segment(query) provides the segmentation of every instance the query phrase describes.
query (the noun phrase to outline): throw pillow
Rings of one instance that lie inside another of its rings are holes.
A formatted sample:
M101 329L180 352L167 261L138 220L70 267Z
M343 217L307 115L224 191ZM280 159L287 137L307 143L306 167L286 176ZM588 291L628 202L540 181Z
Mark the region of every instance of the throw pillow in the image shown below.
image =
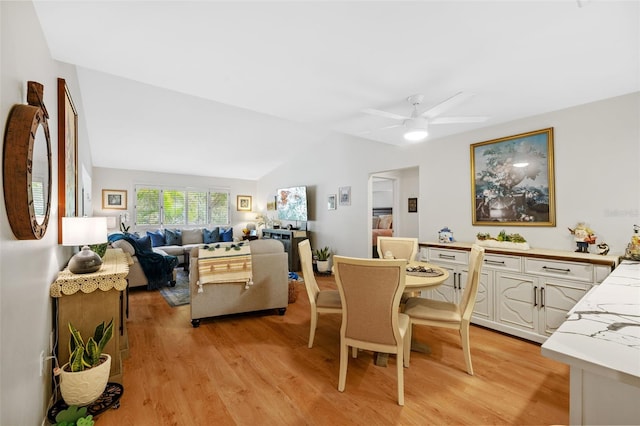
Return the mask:
M220 241L225 242L232 242L233 240L233 228L231 227L229 228L220 228Z
M209 230L205 228L203 230L203 242L206 244L216 243L220 241L220 236L221 238L219 227L216 227L211 230Z
M391 215L381 215L380 218L379 225L379 229L391 229L392 227L392 220L393 216Z
M134 234L130 234L130 237L135 240L138 246L138 249L142 251L143 252L152 252L152 245L150 237L148 236L141 237L137 238Z
M203 244L203 233L202 229L196 228L198 229L184 229L181 231L182 235L182 245L195 244Z
M165 229L165 235L166 245L182 245L182 241L181 232L179 229L169 230L171 229Z
M166 242L164 233L160 230L157 230L152 232L148 231L146 233L150 238L153 247L157 247L166 245Z
M381 219L377 216L373 216L372 219L372 229L378 229L380 220Z

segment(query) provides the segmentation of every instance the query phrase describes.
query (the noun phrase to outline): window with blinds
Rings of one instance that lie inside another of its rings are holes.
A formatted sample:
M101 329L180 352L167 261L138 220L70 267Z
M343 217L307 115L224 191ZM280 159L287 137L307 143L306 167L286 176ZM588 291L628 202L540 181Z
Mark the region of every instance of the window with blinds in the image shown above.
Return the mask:
M229 206L229 191L225 189L208 189L210 190L186 188L152 187L139 185L136 189L136 204L135 208L136 218L136 226L174 226L189 225L193 226L220 225L228 225L230 213Z

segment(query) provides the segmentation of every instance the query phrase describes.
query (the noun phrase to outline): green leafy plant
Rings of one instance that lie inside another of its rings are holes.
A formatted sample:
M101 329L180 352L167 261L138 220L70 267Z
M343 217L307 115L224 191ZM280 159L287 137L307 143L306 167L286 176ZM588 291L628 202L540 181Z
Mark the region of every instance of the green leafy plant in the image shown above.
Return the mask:
M481 232L477 233L476 238L479 240L493 240L501 242L505 242L522 243L526 242L526 239L518 233L508 234L503 229L495 238L491 237L489 233L483 233Z
M83 371L86 369L98 366L101 362L100 357L106 345L113 335L113 319L105 326L104 321L96 327L93 337L90 337L85 343L79 331L69 322L69 329L71 333L69 347L70 356L69 365L71 372Z
M55 418L56 422L56 426L93 426L94 424L93 415L87 415L87 407L78 407L73 405L63 410L58 413Z
M320 261L327 261L331 255L330 247L326 246L322 248L314 250L314 256Z

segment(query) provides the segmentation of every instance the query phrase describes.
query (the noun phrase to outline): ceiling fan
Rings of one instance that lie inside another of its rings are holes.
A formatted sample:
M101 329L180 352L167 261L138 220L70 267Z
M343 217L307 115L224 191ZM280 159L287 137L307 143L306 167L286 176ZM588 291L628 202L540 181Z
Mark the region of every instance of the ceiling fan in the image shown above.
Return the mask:
M474 96L474 93L466 92L460 92L424 111L420 111L419 107L424 99L424 95L416 94L408 97L407 101L412 105L413 109L410 116L404 116L397 114L374 109L366 109L362 111L365 113L403 121L400 123L376 129L379 130L397 127L404 127L406 130L403 137L408 141L415 142L425 139L428 135L428 126L433 124L474 123L487 121L489 117L479 116L473 116L439 117L439 115Z

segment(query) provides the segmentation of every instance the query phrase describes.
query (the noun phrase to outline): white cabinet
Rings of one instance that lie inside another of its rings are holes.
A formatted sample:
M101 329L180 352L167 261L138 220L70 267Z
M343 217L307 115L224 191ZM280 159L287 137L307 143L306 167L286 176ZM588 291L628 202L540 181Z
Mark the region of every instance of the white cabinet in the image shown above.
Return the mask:
M465 286L467 281L468 271L469 253L464 251L459 251L436 249L429 249L427 254L428 258L427 260L438 265L449 272L449 277L443 284L432 290L427 291L425 297L433 299L456 303L460 301ZM492 304L488 288L490 281L490 275L483 271L481 274L478 289L478 293L474 311L474 316L487 319L491 316Z
M588 255L544 250L531 250L524 252L486 248L477 299L472 319L474 323L538 342L543 342L564 322L567 313L584 295L594 285L603 281L617 263L617 258L613 256ZM471 244L457 243L450 244L430 243L420 243L425 260L449 271L450 278L438 288L426 292L425 297L453 302L458 301L467 278L468 256Z

